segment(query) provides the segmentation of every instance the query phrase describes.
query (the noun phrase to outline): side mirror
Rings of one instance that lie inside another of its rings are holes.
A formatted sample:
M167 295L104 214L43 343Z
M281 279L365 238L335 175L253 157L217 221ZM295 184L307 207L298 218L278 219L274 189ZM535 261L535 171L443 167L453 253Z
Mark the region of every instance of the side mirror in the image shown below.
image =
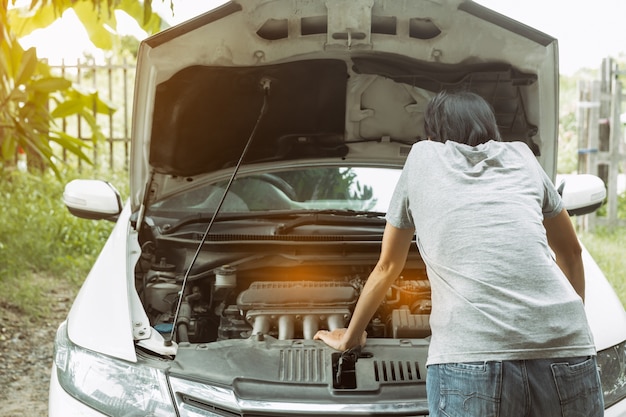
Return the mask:
M573 174L558 176L556 181L560 181L558 188L563 200L564 205L570 215L582 215L591 213L601 207L606 197L606 188L604 182L598 176L587 174Z
M119 192L109 182L98 180L80 180L74 180L66 184L63 196L63 201L70 212L77 217L94 220L100 220L102 219L114 221L122 210L122 204Z

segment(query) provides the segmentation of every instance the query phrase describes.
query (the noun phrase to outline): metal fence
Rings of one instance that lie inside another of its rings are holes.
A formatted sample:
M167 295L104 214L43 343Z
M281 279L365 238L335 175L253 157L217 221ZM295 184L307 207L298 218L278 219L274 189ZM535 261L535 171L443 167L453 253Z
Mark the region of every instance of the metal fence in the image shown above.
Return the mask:
M105 141L92 141L92 134L89 124L80 116L74 116L63 119L61 129L67 133L90 143L91 148L88 155L97 169L107 168L111 170L128 169L129 158L133 92L135 73L135 62L128 62L124 60L120 63L115 63L110 60L103 64L98 64L88 61L78 61L74 63L63 62L59 65L50 65L54 72L72 81L77 88L86 93L97 93L97 97L112 106L115 110L105 114L96 113L95 100L92 114L105 138ZM75 162L80 167L82 162L75 157L64 152L63 157L65 161L70 163Z

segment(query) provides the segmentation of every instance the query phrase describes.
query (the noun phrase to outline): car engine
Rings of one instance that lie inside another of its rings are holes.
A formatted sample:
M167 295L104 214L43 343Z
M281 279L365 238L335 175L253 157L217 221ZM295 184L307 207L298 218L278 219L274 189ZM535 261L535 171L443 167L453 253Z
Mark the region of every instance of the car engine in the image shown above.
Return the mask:
M137 280L144 306L155 329L162 333L170 333L175 323L177 342L204 343L232 339L243 339L258 335L269 335L280 340L295 339L311 339L319 329L331 330L347 326L366 280L373 265L327 265L265 266L239 268L228 264L191 275L180 300L179 296L183 290L183 274L173 265L162 259L157 263L140 262L144 267L138 267ZM367 329L368 337L401 338L422 338L431 335L428 321L431 307L430 285L423 267L407 268L391 287Z

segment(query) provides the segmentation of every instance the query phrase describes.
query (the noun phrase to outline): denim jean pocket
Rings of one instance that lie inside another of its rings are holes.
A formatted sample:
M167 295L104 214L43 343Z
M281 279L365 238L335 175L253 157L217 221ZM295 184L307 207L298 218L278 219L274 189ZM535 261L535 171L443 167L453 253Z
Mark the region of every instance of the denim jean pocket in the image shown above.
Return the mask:
M440 409L446 416L457 417L477 416L486 417L497 417L499 408L502 382L502 367L500 362L474 362L470 363L453 363L441 365L440 372Z
M551 365L553 375L559 398L561 405L563 417L596 417L603 416L604 407L600 381L594 356L587 358L572 358L569 360L560 360Z

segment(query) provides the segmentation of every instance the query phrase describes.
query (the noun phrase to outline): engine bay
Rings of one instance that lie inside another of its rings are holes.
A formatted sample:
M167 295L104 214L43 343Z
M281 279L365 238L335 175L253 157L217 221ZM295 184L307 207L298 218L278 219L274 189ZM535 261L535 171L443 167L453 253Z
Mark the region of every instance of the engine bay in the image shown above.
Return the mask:
M189 256L167 258L145 250L136 268L136 284L145 309L154 328L165 336L173 332L176 342L205 343L235 339L246 339L260 335L268 335L279 340L312 339L318 330L331 330L347 326L364 285L376 261L376 253L369 253L367 261L347 262L343 256L337 255L321 257L317 260L281 262L281 256L272 255L271 261L265 259L249 262L231 262L215 267L213 262L199 261L182 289ZM370 338L423 338L430 335L429 316L431 310L430 287L423 262L413 259L408 261L402 274L389 289L382 303L366 329Z

